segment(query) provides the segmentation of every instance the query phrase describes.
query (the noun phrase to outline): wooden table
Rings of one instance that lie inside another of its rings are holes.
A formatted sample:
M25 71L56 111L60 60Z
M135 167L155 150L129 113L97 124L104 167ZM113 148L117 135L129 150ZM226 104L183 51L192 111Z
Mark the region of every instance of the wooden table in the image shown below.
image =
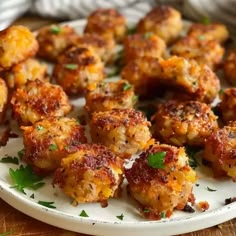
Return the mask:
M12 232L8 235L21 236L78 236L82 236L85 234L82 234L71 232L48 225L32 218L24 214L13 208L9 205L0 199L0 235L5 232ZM182 234L182 236L236 236L236 217L235 219L224 223L217 226L187 234ZM44 19L37 17L23 17L13 24L22 24L27 26L31 29L34 30L41 26L55 22L55 21L48 19Z

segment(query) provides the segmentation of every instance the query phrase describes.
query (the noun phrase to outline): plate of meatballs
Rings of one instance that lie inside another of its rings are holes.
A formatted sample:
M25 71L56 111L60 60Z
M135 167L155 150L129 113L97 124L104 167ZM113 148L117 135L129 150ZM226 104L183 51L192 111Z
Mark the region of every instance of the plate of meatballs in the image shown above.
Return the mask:
M98 235L171 235L194 231L218 224L236 217L236 87L236 53L229 38L229 33L225 25L208 20L196 23L185 22L180 13L172 7L159 5L141 19L127 19L114 9L97 9L87 19L44 27L35 32L31 32L24 26L12 26L0 32L0 122L1 126L0 193L1 198L17 209L37 219L56 226L77 232Z

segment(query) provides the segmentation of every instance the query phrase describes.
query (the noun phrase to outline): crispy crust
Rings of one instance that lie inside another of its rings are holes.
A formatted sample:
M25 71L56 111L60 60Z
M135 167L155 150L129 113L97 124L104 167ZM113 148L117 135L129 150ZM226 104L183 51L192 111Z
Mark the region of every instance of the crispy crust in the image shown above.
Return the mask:
M60 86L51 84L50 83L41 81L37 79L33 81L28 81L23 87L19 88L13 93L11 101L13 112L14 117L19 123L24 125L31 124L46 117L53 116L63 116L67 114L71 111L72 107L69 102L68 98Z
M20 128L23 129L23 137L24 149L25 149L23 158L27 163L31 165L36 172L40 174L45 174L50 173L56 169L60 166L61 159L67 154L72 153L76 151L78 146L82 143L86 143L87 141L84 128L73 118L59 117L49 117L34 123L32 126L25 126Z
M7 107L8 99L8 89L5 82L1 77L0 79L0 123L1 125L4 121L6 111Z
M23 61L30 57L35 55L38 49L38 43L33 33L27 28L23 26L18 25L16 26L12 26L0 32L0 70L4 70L9 69L14 65Z
M224 63L223 67L226 80L232 84L232 85L236 86L236 50L231 50L233 51L230 51L225 60Z
M156 113L153 118L155 121L155 130L156 136L160 138L165 142L174 145L178 146L189 145L202 146L206 137L210 136L212 132L218 129L217 117L214 114L211 109L211 107L203 103L196 101L179 102L175 101L169 101L159 105Z
M91 202L99 202L104 203L110 198L117 197L117 195L120 190L120 186L123 180L122 173L123 175L123 161L117 156L104 146L100 145L92 144L83 144L78 147L77 153L67 155L63 160L62 158L61 167L55 173L54 179L53 183L59 185L59 186L65 194L73 198L76 202L80 203Z

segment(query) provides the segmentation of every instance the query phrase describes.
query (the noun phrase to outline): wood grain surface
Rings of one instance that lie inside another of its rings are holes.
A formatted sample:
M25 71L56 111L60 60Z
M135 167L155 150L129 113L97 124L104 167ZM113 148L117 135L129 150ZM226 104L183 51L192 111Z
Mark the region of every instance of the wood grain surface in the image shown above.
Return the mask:
M85 236L82 234L71 232L48 225L32 218L18 211L0 199L0 235L8 232L10 233L6 235L17 236ZM219 225L206 229L186 234L182 234L182 236L236 236L236 219L229 221ZM28 26L32 30L34 30L41 26L55 22L50 19L44 19L37 17L33 17L24 17L16 21L14 24L20 24Z

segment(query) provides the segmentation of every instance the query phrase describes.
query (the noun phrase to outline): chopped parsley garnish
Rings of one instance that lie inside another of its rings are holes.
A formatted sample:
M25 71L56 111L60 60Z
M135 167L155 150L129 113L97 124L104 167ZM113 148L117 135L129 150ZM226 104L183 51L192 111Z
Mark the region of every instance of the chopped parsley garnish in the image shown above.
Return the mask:
M153 154L149 154L148 159L148 165L154 168L158 168L163 169L165 168L165 163L164 165L165 160L166 152L158 152Z
M79 67L78 66L77 64L66 64L63 66L67 69L71 70L75 70Z
M8 232L0 233L0 236L5 236L13 234L13 231L6 231Z
M138 98L138 95L134 95L132 99L133 104L136 104L138 100L139 96Z
M219 94L220 95L224 94L224 90L222 89L220 89Z
M144 34L144 38L146 39L149 39L151 37L152 33L150 32L148 32Z
M205 25L209 25L211 22L210 18L206 16L205 16L201 19L200 23L204 24Z
M82 210L79 216L84 217L89 217L89 215L84 211L86 210Z
M195 156L200 150L201 149L197 148L187 146L186 148L186 152L189 158L189 165L194 169L199 165L196 159L195 160Z
M36 127L37 131L41 131L45 128L43 127L39 125Z
M59 34L61 32L61 28L59 26L53 25L50 27L51 33L55 34Z
M23 155L24 157L25 149L21 149L21 150L17 152L17 154L20 160L21 158L22 160Z
M161 217L162 219L166 217L166 213L165 212L161 212Z
M146 208L144 208L143 211L145 213L149 213L150 211L150 209Z
M57 207L53 205L54 203L54 202L40 201L38 201L38 205L39 204L46 207L54 209Z
M8 156L8 155L4 157L0 160L1 163L6 163L17 164L18 166L19 162L19 159L16 157Z
M127 90L131 89L132 86L130 84L126 83L124 84L123 85L123 91L127 91Z
M197 38L200 40L205 40L205 36L203 35L201 35Z
M57 149L57 145L55 144L50 144L49 146L49 150L52 151L56 150Z
M35 193L31 194L30 198L34 199L34 194Z
M120 66L116 66L118 67L114 67L116 68L105 76L108 78L109 78L119 75L119 74L121 71L121 67Z
M12 188L16 188L19 191L25 194L26 194L24 190L26 188L32 189L35 190L41 187L46 183L40 181L43 180L41 179L43 178L37 175L33 172L31 167L29 166L24 167L22 164L19 168L19 169L14 170L11 168L9 169L9 173L13 182L13 184Z
M118 219L122 221L124 217L123 213L120 215L116 216Z
M218 190L214 189L213 189L207 186L207 188L206 189L211 192L214 192Z

